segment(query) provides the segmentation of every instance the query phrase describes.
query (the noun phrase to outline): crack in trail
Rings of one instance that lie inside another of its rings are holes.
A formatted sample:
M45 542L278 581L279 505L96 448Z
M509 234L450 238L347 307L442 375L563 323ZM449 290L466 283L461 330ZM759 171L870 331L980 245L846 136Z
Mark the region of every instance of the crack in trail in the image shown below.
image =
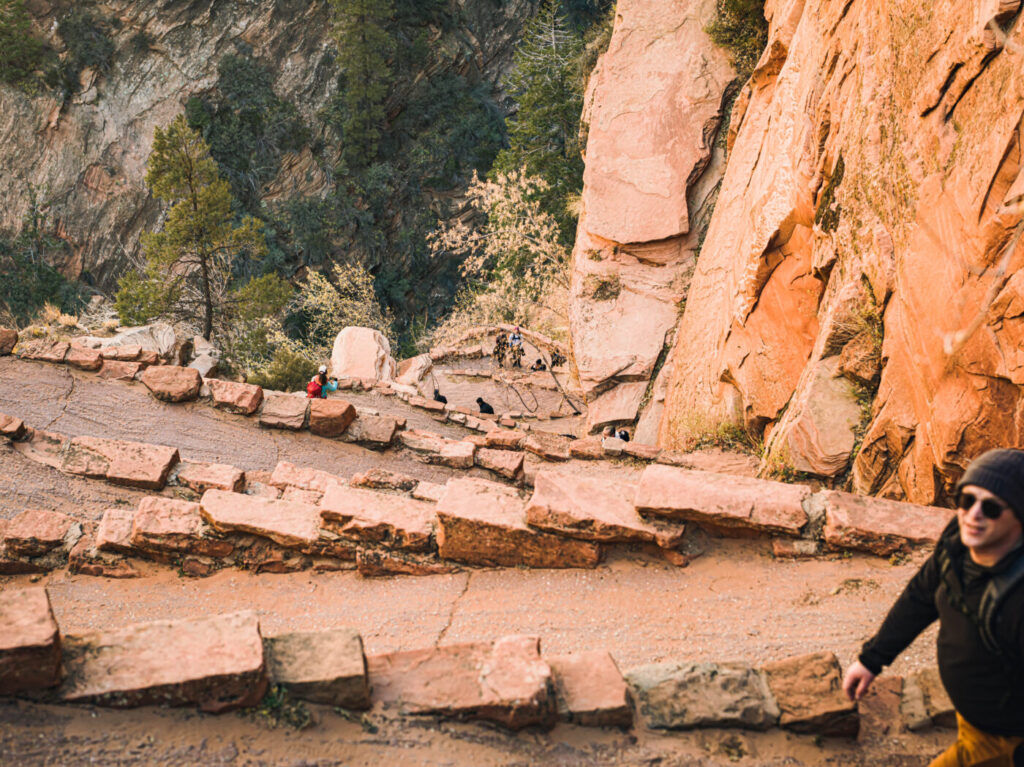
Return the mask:
M466 579L460 594L453 600L450 612L446 623L440 632L434 644L435 648L438 647L453 623L456 611L459 603L467 593L469 588L472 575L471 571L466 572Z
M76 380L75 376L66 370L60 371L70 379L71 384L68 390L61 397L62 403L60 412L41 429L47 431L59 420L65 415L70 399L74 392Z

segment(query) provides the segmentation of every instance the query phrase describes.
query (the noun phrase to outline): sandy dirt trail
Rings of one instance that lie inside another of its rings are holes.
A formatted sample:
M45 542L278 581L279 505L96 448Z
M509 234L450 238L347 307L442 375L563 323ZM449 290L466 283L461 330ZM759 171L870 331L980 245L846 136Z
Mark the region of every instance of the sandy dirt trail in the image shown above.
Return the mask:
M144 578L120 581L56 573L44 577L61 628L74 633L142 621L256 609L265 634L346 626L359 630L370 654L521 633L539 634L545 654L598 649L610 650L623 669L660 660L767 661L818 650L832 650L848 663L913 573L923 554L901 563L857 555L801 562L774 561L767 542L711 539L707 553L682 570L634 552L617 552L594 570L473 570L447 575L366 579L353 572L274 575L225 570L205 579L183 578L164 566L143 564ZM479 725L401 725L381 720L376 736L324 709L317 729L297 734L263 728L233 715L216 718L171 711L118 712L0 703L0 764L82 764L90 753L102 764L719 764L716 751L729 733L698 733L670 738L560 727L550 734L509 735ZM375 465L439 482L453 473L392 452L382 454L312 436L259 430L253 420L226 415L201 404L171 406L155 401L141 385L106 383L53 366L23 362L0 358L0 410L51 431L176 444L185 459L227 462L245 469L269 470L281 459L347 476ZM67 476L0 447L0 518L30 507L52 508L96 520L112 502L135 503L140 493ZM909 761L878 762L878 751L836 743L822 752L811 740L779 734L732 734L743 742L744 764L925 764L931 741L916 735L906 747ZM933 634L929 631L895 666L897 674L934 663ZM395 410L434 431L458 432L385 397L365 395L380 411ZM28 585L29 577L0 577L0 589ZM573 463L553 468L568 472L584 470ZM160 747L142 743L153 732ZM348 757L336 753L333 744L343 745Z

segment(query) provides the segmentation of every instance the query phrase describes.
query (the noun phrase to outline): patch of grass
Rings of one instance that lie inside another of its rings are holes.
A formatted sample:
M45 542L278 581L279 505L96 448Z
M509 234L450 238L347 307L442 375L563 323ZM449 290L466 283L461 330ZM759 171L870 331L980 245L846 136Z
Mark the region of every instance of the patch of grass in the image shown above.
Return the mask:
M308 710L302 701L292 700L289 692L286 686L275 684L269 687L267 693L258 705L252 708L244 709L243 713L255 721L260 722L273 729L283 725L298 730L303 730L315 725L314 715Z
M586 277L585 282L585 290L592 298L598 301L615 300L620 294L622 289L621 281L617 273L607 276L602 276L591 274Z
M687 443L684 447L685 450L694 450L711 447L757 455L762 452L763 446L760 439L751 433L740 423L728 420L718 421L711 421L707 418L690 415L684 422L682 432L687 435Z
M715 17L706 29L713 42L729 52L738 76L742 81L746 81L750 76L767 43L768 25L764 15L764 0L717 0Z
M833 172L822 193L815 215L815 222L824 232L834 232L838 227L842 210L835 200L836 190L841 183L845 174L845 163L841 152Z

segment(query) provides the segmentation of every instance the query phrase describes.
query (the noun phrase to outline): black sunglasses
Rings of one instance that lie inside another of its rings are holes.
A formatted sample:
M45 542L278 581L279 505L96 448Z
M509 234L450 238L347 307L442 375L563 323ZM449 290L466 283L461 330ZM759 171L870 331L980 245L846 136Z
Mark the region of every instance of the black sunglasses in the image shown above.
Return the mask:
M991 498L980 500L982 514L987 518L993 520L998 519L1008 507L1004 504ZM979 499L973 493L965 492L961 492L958 497L957 504L958 508L965 511L971 509Z

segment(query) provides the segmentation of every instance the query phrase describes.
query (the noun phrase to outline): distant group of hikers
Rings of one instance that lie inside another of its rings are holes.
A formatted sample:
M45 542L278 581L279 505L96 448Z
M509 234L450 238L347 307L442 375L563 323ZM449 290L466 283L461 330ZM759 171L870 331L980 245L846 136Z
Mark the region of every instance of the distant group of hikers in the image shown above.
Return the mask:
M507 335L502 331L496 336L493 355L498 367L504 367L506 356L510 361L510 367L522 369L522 362L525 352L522 333L519 326L516 326L512 332ZM566 362L565 356L554 350L551 356L551 368L553 369L560 366ZM529 369L534 372L544 371L548 369L546 364L542 358L537 358Z

